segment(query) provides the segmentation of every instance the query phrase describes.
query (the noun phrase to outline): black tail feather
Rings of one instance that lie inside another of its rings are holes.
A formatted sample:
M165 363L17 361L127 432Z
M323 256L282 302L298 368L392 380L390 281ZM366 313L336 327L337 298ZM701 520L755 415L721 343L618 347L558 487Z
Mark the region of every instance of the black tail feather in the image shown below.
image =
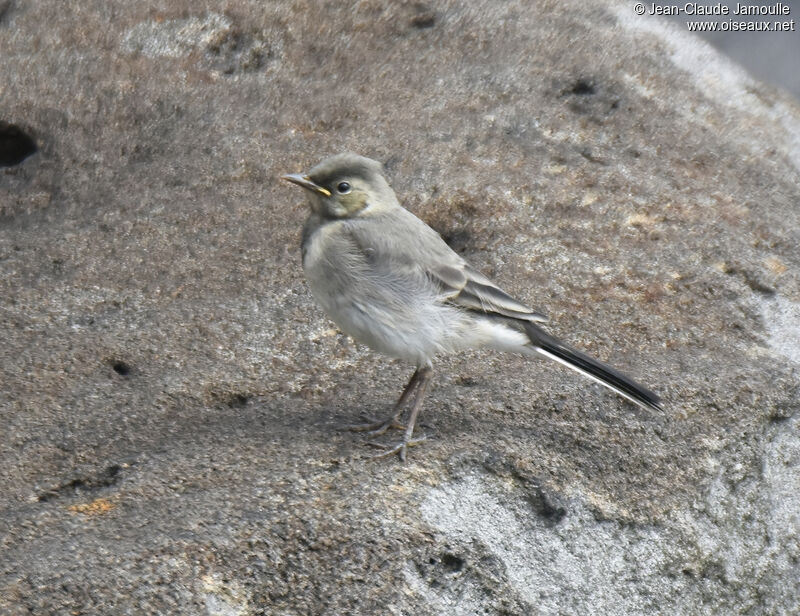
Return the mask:
M537 352L563 364L599 382L629 400L643 407L663 411L658 395L614 369L577 350L573 349L547 333L543 329L531 322L522 322L534 348Z

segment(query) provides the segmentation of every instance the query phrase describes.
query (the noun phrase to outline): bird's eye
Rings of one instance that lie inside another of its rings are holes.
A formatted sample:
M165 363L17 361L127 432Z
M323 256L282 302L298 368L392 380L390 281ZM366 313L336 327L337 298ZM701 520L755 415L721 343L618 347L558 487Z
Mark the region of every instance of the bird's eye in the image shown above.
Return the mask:
M351 190L351 185L347 182L340 182L337 186L337 191L341 194L345 194L350 192Z

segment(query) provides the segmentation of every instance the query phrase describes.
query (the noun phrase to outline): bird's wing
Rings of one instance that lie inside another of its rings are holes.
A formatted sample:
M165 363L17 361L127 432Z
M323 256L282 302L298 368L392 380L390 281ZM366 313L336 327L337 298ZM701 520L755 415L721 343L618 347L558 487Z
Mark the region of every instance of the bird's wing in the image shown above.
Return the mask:
M486 314L533 322L544 322L548 319L515 299L496 286L493 282L474 269L461 257L450 248L434 230L403 208L395 208L370 219L352 222L346 226L347 232L371 269L384 270L384 275L402 276L407 274L424 276L434 285L441 300L462 308Z
M427 272L430 278L440 286L443 298L451 304L470 310L528 321L547 322L547 317L533 310L515 299L496 286L493 282L471 267L468 263L462 261L445 264L434 264Z

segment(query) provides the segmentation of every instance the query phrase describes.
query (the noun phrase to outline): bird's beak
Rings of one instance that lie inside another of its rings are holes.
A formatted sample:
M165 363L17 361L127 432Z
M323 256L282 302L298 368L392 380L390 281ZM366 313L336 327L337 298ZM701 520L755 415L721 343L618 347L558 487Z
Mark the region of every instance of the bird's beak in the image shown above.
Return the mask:
M288 174L281 176L281 179L289 181L311 191L327 197L331 197L331 192L325 188L314 183L307 175L299 174Z

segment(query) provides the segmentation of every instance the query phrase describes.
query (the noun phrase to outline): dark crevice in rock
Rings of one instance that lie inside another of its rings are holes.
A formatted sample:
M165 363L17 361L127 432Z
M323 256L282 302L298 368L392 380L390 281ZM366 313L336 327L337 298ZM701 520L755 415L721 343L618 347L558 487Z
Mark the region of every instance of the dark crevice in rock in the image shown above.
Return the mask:
M128 376L132 371L131 365L126 362L119 360L113 360L111 364L112 369L118 374L122 376Z
M579 79L568 89L566 93L582 96L592 95L596 93L596 86L592 81L584 78Z
M620 110L621 99L615 92L614 84L608 84L602 87L593 79L585 78L580 78L559 90L558 96L565 99L570 110L577 114L585 116L591 121L602 124L611 114Z
M117 464L113 464L104 469L98 475L83 477L79 477L59 486L41 493L36 499L40 502L45 502L83 492L92 492L115 485L121 480L122 470L122 466Z
M228 401L228 405L233 408L241 408L247 405L250 399L250 395L246 394L239 393L231 395Z
M0 2L0 23L1 25L7 15L10 11L14 4L13 0L7 0L4 2Z
M608 166L608 162L593 155L589 149L585 149L580 152L582 157L591 162L605 166Z
M775 295L776 291L774 288L763 282L757 274L737 266L727 265L724 269L724 273L732 276L736 275L740 276L746 285L752 290L766 296L771 296Z
M452 553L444 553L441 557L441 563L444 569L451 573L456 573L461 571L465 565L465 559Z
M743 272L744 280L748 287L752 290L763 295L770 296L775 296L776 290L760 280L756 277Z
M471 236L470 232L461 228L460 230L454 230L450 232L445 232L441 233L442 239L447 243L450 248L459 253L464 253L470 244Z
M415 6L416 13L412 18L410 22L411 26L417 29L425 29L432 28L436 22L436 15L430 8L425 5L420 3Z
M546 526L551 527L557 525L567 514L567 508L561 503L562 497L551 489L543 487L541 482L538 478L527 475L501 455L489 454L483 461L483 467L490 473L501 476L507 473L522 484L526 499L538 516L543 519Z
M565 517L567 512L565 508L554 502L549 495L544 492L541 488L538 488L535 493L530 494L528 500L532 504L538 515L544 519L550 525L556 525Z
M36 152L38 148L33 138L26 133L16 125L0 121L0 167L12 167L17 165ZM0 11L0 19L3 15Z

